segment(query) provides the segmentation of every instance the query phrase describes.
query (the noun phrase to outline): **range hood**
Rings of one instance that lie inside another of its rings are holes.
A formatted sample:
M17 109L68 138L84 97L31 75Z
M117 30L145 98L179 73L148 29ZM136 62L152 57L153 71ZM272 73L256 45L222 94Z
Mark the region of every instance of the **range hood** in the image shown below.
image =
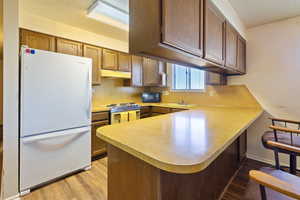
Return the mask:
M101 70L101 77L115 78L130 79L131 79L131 73L129 72L125 72L110 70Z

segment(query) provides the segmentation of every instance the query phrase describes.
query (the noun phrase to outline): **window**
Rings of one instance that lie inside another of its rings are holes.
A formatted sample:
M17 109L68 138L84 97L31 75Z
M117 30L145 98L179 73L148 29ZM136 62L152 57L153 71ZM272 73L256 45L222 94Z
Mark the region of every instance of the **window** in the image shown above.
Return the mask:
M190 91L194 90L195 91L200 91L205 89L205 84L204 71L195 68L187 67L179 65L174 64L172 68L173 73L172 74L172 88L173 90L177 90L186 91L184 90Z

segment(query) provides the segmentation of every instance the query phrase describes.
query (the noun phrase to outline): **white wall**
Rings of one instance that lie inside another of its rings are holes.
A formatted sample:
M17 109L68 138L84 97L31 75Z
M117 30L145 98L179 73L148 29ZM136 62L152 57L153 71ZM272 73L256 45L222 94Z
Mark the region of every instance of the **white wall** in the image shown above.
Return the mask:
M98 46L105 47L125 52L128 52L128 41L123 41L110 38L100 34L96 34L82 29L65 24L55 21L39 16L31 14L21 9L20 10L20 14L19 18L20 22L20 27L35 31L57 36L77 41L79 41L91 44Z
M270 121L266 118L269 116L298 120L300 121L300 91L299 87L300 83L300 41L299 37L300 33L300 17L295 18L264 25L247 30L247 74L243 76L229 78L229 84L245 84L267 112L249 128L248 152L249 156L261 160L267 161L274 160L273 154L262 147L260 139L264 131L269 129Z
M236 11L235 10L228 1L229 0L212 0L213 3L220 9L223 14L227 19L236 29L246 40L247 38L246 32L246 28L245 26L239 17Z
M2 198L6 198L18 195L18 104L19 106L18 97L18 88L19 79L18 73L19 68L18 61L19 38L18 29L18 0L4 0L4 55L3 59L4 63L4 125L4 131L3 146L4 150L3 167L4 165L3 172L4 172L2 188Z

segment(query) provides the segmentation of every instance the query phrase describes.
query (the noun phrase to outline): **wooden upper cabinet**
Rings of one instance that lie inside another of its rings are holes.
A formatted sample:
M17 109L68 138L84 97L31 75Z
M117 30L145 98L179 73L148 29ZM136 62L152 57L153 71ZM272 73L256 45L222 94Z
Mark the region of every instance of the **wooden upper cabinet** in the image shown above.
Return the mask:
M49 51L55 51L55 37L53 36L48 35L31 31L23 29L21 29L21 35L20 33L21 39L20 37L21 45L26 45L31 48Z
M92 81L93 85L99 85L101 82L101 75L102 57L102 49L98 47L93 46L84 44L83 49L83 56L86 57L91 58L92 60Z
M203 40L202 42L203 35L203 31L202 27L203 21L203 0L162 0L162 8L163 6L162 15L163 28L162 33L163 33L162 42L169 45L187 52L198 56L202 56L203 50Z
M102 62L102 69L109 70L118 70L118 53L115 51L110 50L106 49L103 49Z
M143 86L143 58L138 56L132 56L132 66L131 85L134 86Z
M225 61L225 18L212 2L210 0L206 0L205 13L205 39L204 43L205 49L205 54L204 58L210 61L220 65L224 65Z
M81 56L83 55L82 52L83 44L79 42L74 41L60 38L57 38L56 40L56 44L57 52L61 53L66 54L77 56Z
M237 47L238 41L237 43L238 38L238 34L237 32L232 26L229 22L226 22L226 50L225 54L226 54L225 62L225 66L233 69L237 70Z
M146 86L159 86L161 83L161 76L159 72L159 62L155 60L147 58L143 58L143 85Z
M240 36L238 37L237 46L237 70L243 74L246 73L246 41Z
M202 59L203 51L203 28L204 0L150 0L146 1L136 0L129 0L130 15L129 50L131 54L151 57L155 57L159 59L168 60L178 64L186 63L187 65L198 66L203 66L208 62Z
M118 55L118 67L119 71L130 72L131 70L131 56L128 54L123 53L119 52Z
M162 87L167 87L167 66L165 62L159 61L158 60L158 64L160 79L160 84L157 86Z
M227 83L227 77L225 75L217 73L209 72L205 72L206 77L205 78L205 84L208 85L226 85Z

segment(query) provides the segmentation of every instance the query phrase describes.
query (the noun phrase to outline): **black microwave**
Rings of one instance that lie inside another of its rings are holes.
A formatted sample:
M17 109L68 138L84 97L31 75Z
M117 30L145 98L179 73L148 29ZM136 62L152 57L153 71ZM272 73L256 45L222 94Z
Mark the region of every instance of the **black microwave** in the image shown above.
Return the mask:
M152 92L143 92L141 96L143 104L144 103L156 103L161 102L161 93L155 92L156 93Z

